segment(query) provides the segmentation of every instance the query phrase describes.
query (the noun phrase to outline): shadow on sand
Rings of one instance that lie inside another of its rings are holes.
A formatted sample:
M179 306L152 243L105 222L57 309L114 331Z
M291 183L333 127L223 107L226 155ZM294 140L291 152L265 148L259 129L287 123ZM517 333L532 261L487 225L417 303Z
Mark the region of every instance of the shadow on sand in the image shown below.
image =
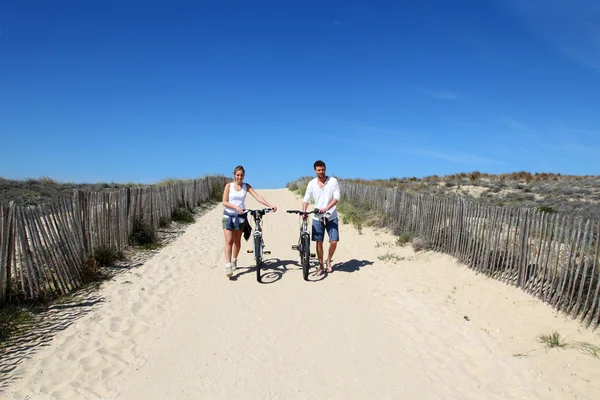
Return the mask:
M261 283L266 284L270 284L279 281L288 270L293 269L301 270L301 266L297 260L283 260L275 258L265 259L261 269ZM333 272L337 271L350 273L359 271L361 267L372 265L373 261L352 259L344 262L332 265ZM316 260L311 260L311 266L308 278L308 282L316 282L321 281L330 274L328 272L318 275L318 264ZM237 273L229 280L235 281L244 275L256 273L256 267L251 266L247 267L238 267Z
M261 268L261 283L266 284L270 284L280 280L288 270L290 266L297 268L298 266L297 262L290 260L283 260L275 258L268 258L270 259L265 259ZM234 281L246 274L256 274L256 266L250 266L248 267L238 267L237 273L229 279Z
M271 259L266 259L261 267L261 283L266 284L271 284L282 279L283 276L288 270L293 269L301 270L301 266L297 260L283 260L275 258L269 258ZM325 279L326 274L320 275L316 275L318 264L314 261L311 260L311 267L308 282L315 282ZM240 277L247 274L256 274L256 266L251 266L249 267L238 267L239 272L229 280L235 281Z
M333 264L332 268L335 273L337 271L350 273L359 271L361 267L365 267L374 263L373 261L352 259L341 263Z

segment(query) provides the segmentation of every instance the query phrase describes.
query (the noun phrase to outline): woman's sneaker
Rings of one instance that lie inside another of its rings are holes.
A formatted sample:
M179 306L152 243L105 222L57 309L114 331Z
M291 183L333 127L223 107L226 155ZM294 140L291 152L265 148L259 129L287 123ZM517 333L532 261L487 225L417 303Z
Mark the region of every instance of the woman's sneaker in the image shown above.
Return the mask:
M232 273L233 272L235 272L237 268L237 259L232 259L231 266Z
M225 268L227 277L231 278L233 274L233 272L232 268L231 263L226 263Z

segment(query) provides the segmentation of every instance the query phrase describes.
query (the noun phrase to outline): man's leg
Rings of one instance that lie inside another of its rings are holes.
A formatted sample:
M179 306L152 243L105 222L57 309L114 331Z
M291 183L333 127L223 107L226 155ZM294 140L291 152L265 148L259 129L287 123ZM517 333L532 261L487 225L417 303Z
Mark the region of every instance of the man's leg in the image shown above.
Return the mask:
M339 239L338 221L336 217L336 219L327 221L327 231L330 242L328 252L328 256L326 264L327 272L330 273L332 272L332 259L334 254L336 250Z
M331 241L329 245L327 262L326 264L327 272L330 273L333 271L332 268L332 259L337 247L337 241Z
M319 263L319 273L321 273L324 269L324 258L323 243L324 242L320 241L316 243L316 250Z
M322 274L324 270L324 264L323 260L324 256L323 244L325 232L325 228L321 222L317 220L313 220L312 227L312 239L316 244L316 250L319 263L319 268L318 275Z

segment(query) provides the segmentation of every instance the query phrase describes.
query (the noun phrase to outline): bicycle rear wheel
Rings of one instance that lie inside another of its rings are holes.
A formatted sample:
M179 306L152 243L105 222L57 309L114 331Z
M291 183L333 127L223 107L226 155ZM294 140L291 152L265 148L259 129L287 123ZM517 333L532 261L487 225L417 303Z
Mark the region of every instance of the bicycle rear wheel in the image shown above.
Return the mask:
M254 250L256 267L257 279L258 282L261 282L261 268L260 268L262 264L262 237L256 236L254 238Z
M308 281L309 270L310 266L310 239L309 235L303 235L301 241L302 246L301 249L301 260L304 280Z

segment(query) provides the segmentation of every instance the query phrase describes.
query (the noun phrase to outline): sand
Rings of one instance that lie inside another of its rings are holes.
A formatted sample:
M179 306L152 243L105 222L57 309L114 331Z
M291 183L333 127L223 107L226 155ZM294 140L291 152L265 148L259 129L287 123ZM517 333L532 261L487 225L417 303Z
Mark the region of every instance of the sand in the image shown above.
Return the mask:
M0 395L13 399L168 399L593 399L600 393L600 360L575 348L547 349L537 341L540 335L557 331L569 342L585 341L600 346L600 335L520 290L476 274L447 255L430 252L415 253L410 246L397 247L390 232L365 228L360 235L353 226L340 224L341 239L334 261L334 273L304 281L296 252L290 248L297 241L298 217L284 212L300 206L301 200L286 189L258 191L280 209L264 218L264 234L267 248L271 250L262 284L256 281L252 255L245 252L252 243L243 241L238 270L234 281L225 277L220 206L206 213L178 238L141 265L117 276L103 285L91 310L51 336L46 345L36 347L4 380ZM251 198L246 206L259 207Z

